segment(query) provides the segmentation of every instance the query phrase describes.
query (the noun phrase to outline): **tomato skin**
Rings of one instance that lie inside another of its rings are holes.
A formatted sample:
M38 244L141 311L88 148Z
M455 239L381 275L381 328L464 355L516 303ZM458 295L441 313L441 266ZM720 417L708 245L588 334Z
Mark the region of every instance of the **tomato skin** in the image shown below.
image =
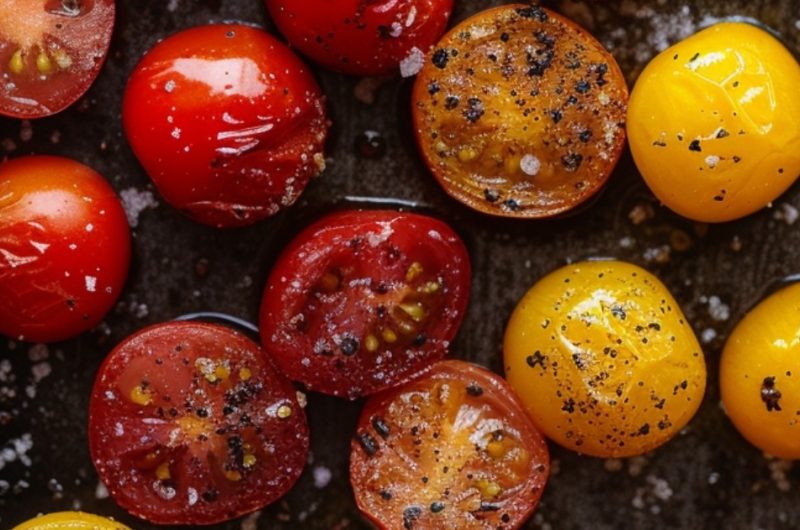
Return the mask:
M800 371L798 367L798 331L800 327L800 284L794 284L778 291L761 302L741 320L731 334L723 350L720 362L720 385L722 401L726 413L740 433L752 444L769 455L785 459L800 460L800 424L797 419L800 414Z
M633 90L628 115L628 132L634 160L645 181L659 200L676 213L696 221L717 223L738 219L760 210L784 192L800 176L800 99L796 90L800 82L800 64L778 40L766 31L747 23L720 23L691 36L655 57L642 72Z
M309 443L306 417L293 386L272 364L255 342L223 326L194 322L172 322L144 328L118 345L101 366L92 391L89 419L89 441L93 463L114 500L131 514L156 524L206 525L225 521L264 507L286 493L298 479L307 460Z
M429 53L412 91L412 118L418 147L433 176L450 196L476 211L496 216L527 219L559 216L589 201L609 179L623 151L625 140L625 118L628 93L625 79L613 56L589 33L566 18L536 5L511 4L481 11L452 28Z
M380 528L385 530L453 528L476 530L502 528L512 530L521 526L536 508L548 477L550 460L545 440L526 414L522 404L504 380L479 366L461 361L449 360L435 363L428 372L402 386L386 390L369 398L361 414L356 435L351 443L350 477L359 509Z
M405 381L444 355L464 316L469 295L471 270L468 253L458 236L443 222L422 215L379 210L336 213L323 218L300 233L280 255L265 286L260 317L262 345L289 377L315 391L353 399ZM425 315L419 321L411 321L397 308L405 304L420 304ZM320 291L318 286L329 278L328 274L336 274L334 289ZM435 282L434 290L427 299L419 294L421 287ZM419 277L410 282L406 279L416 264L420 266Z
M128 140L136 155L166 201L197 221L217 227L243 226L267 217L294 203L310 179L324 169L323 149L328 127L320 88L307 68L287 47L264 31L238 24L218 24L197 27L179 32L160 42L147 53L129 78L123 101L123 123Z
M422 54L427 52L444 31L453 7L454 0L267 0L266 4L272 18L289 43L314 60L330 69L353 75L366 76L376 76L396 73L401 62L409 56L414 47Z
M40 516L25 522L15 527L13 530L131 530L130 528L122 524L107 518L81 512L58 512Z
M4 0L4 12L0 14L0 62L2 66L3 82L0 86L0 115L24 119L40 118L58 113L71 105L88 90L97 77L103 65L109 49L115 17L115 0L97 0L79 3L77 14L53 2L32 2L28 0ZM44 71L40 70L43 56L47 66ZM15 72L13 67L15 63L20 70Z
M130 235L125 213L114 191L102 177L90 168L70 159L47 156L26 156L0 164L0 301L0 334L25 341L56 342L77 335L96 326L113 306L121 292L127 275L130 258Z
M534 422L548 438L571 450L597 457L626 457L645 453L668 441L688 423L701 404L706 384L706 369L701 347L674 298L656 277L635 265L616 261L579 262L561 268L540 279L516 306L507 327L504 342L506 377L525 405Z

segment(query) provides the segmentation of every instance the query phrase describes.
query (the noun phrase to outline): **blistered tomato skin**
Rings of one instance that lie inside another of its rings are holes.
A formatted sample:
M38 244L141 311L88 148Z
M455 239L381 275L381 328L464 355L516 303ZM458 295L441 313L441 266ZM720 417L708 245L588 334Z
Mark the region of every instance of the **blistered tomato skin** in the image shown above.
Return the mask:
M363 409L351 447L350 477L358 506L365 515L384 530L426 529L493 530L500 528L512 530L521 526L534 510L541 496L548 477L550 461L545 441L526 414L519 400L505 381L487 370L466 362L452 360L438 362L424 375L403 386L385 391L370 398Z
M483 11L456 26L435 45L417 79L412 93L412 115L418 145L429 168L448 194L475 210L498 216L521 218L551 217L567 212L594 196L609 178L621 154L625 139L625 118L628 93L624 77L612 56L587 32L570 21L546 9L530 5L514 4Z
M800 66L790 52L776 39L765 31L746 23L722 23L698 33L659 54L643 71L633 90L628 115L628 134L636 165L653 193L668 207L684 217L703 222L722 222L737 219L758 211L783 193L800 175Z
M25 522L13 528L13 530L130 530L130 528L113 520L91 514L80 512L59 512L40 516Z
M720 368L720 383L722 399L725 411L738 430L748 441L769 455L792 460L800 459L800 369L798 362L800 327L800 283L784 288L767 298L746 315L729 337L722 354Z
M126 278L130 259L130 235L125 213L114 191L102 177L90 168L70 159L46 156L28 156L15 159L0 165L0 301L0 334L16 339L39 342L55 342L75 336L96 326L113 306L120 294Z
M199 222L218 227L243 226L265 218L294 203L311 178L322 172L325 163L323 149L328 127L320 88L307 68L287 47L265 32L248 26L217 24L184 30L160 42L145 55L130 77L123 100L123 123L127 137L137 157L167 202Z
M561 268L538 281L519 303L512 315L504 338L504 355L507 379L520 397L536 425L548 438L576 452L601 457L626 457L645 453L664 443L681 430L694 415L702 401L706 382L706 368L700 345L675 300L657 278L639 267L619 261L577 263Z
M69 106L85 93L97 77L106 57L110 43L115 15L115 0L72 1L4 0L0 19L0 115L18 118L39 118L57 113Z
M262 300L260 320L262 344L290 379L303 383L309 389L332 395L356 398L404 382L444 356L460 325L467 307L471 275L470 260L462 241L446 223L426 216L392 211L348 211L324 217L299 234L282 253L269 276Z
M174 322L149 327L124 340L105 360L98 373L91 396L89 423L90 450L96 470L116 502L133 515L157 524L207 525L225 521L264 507L286 493L297 480L306 462L309 443L307 422L295 389L252 340L222 326L191 322Z
M453 0L265 0L271 16L290 44L315 61L330 69L354 75L373 76L393 74L399 71L405 76L415 74L424 55L444 32L453 6Z

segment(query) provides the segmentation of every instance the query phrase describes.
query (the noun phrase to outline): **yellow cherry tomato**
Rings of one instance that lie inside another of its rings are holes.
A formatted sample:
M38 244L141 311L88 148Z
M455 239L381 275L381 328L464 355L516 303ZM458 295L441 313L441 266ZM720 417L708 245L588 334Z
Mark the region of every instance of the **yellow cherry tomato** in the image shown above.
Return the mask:
M667 207L688 218L705 222L721 222L740 218L761 209L785 191L800 174L800 66L787 49L766 31L745 23L720 23L688 38L658 55L644 69L631 94L628 115L628 135L635 162L645 180L654 193Z
M12 530L130 530L130 528L122 524L106 518L81 512L70 511L72 512L61 512L45 515L32 519L17 526Z
M770 455L788 459L800 459L800 284L794 284L775 293L760 303L737 325L726 344L721 358L720 377L722 399L726 412L740 433L751 443Z
M558 444L578 452L601 457L624 457L644 453L664 443L687 424L701 403L706 383L705 361L698 341L673 297L656 277L635 265L617 261L578 263L561 268L538 281L520 301L512 315L505 334L504 356L507 379L520 397L537 427Z

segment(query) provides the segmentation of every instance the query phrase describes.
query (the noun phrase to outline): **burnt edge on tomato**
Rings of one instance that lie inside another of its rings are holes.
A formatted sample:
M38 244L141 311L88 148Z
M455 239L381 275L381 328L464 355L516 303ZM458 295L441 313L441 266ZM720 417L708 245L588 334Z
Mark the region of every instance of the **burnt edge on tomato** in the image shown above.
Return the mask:
M587 32L564 17L536 5L512 4L480 12L452 29L429 54L413 89L412 115L418 145L432 173L449 195L477 211L503 217L538 218L559 216L586 202L607 182L621 155L625 141L625 122L628 94L625 78L611 54ZM531 147L531 139L542 143Z
M181 524L204 525L225 521L264 507L286 493L298 479L306 463L309 445L308 427L304 411L305 399L276 368L256 343L223 326L193 322L172 322L148 327L120 343L101 365L91 396L89 423L90 452L98 473L114 500L131 514L157 524Z
M310 390L354 399L406 381L443 357L460 326L468 303L471 277L470 260L464 244L451 228L439 220L423 215L381 210L339 212L323 218L298 235L278 258L265 287L260 316L262 344L290 379L302 383Z
M391 529L436 528L512 529L520 527L537 506L549 474L549 455L546 443L508 384L496 374L471 363L451 360L435 363L428 372L403 386L387 390L370 398L363 409L351 446L350 477L359 509L381 528Z

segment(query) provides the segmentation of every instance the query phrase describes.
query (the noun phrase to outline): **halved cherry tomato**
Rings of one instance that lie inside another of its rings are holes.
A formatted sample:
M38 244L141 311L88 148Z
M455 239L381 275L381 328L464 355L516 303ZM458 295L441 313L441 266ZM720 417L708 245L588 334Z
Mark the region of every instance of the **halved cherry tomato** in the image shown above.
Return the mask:
M338 396L358 397L404 382L443 356L460 325L467 305L471 273L469 257L461 240L446 224L426 216L390 211L352 211L328 216L305 230L287 247L279 258L266 284L261 310L261 335L264 346L290 378L306 385L309 389Z
M433 529L486 530L518 528L534 510L542 494L549 473L549 455L544 439L527 416L520 402L506 382L494 374L475 365L459 361L443 361L435 364L427 374L403 386L374 396L365 405L351 449L350 476L359 508L382 529Z
M0 20L0 114L20 118L37 118L57 113L73 103L86 92L96 78L108 52L115 15L114 0L3 0Z
M82 512L59 512L37 517L15 527L13 530L130 530L129 527L110 519Z
M331 69L354 75L384 75L396 72L402 61L421 62L425 54L443 33L453 7L453 0L266 0L266 4L274 21L289 43L314 60ZM415 73L413 65L408 65L411 71L403 75Z
M456 26L435 46L416 81L412 96L414 125L419 146L430 169L448 194L475 210L494 215L523 218L549 217L568 211L592 197L608 179L622 153L625 137L625 117L628 94L625 80L613 57L587 32L570 21L546 9L531 5L513 4L483 11Z
M287 47L265 32L248 26L217 24L182 31L160 42L147 53L130 77L123 101L123 121L127 137L136 155L167 202L198 221L220 227L246 225L274 214L281 208L293 204L311 178L324 170L323 146L328 128L320 89L310 72Z
M92 392L89 422L90 450L96 469L115 501L132 514L157 524L205 525L221 522L261 508L285 494L297 480L306 462L309 442L307 422L294 387L275 368L256 343L223 326L192 322L174 322L150 327L126 339L109 355L101 367Z
M0 165L0 334L26 341L49 342L62 340L81 333L97 325L114 304L120 294L126 278L130 259L130 235L125 213L114 191L102 177L90 168L70 159L46 156L26 156Z

